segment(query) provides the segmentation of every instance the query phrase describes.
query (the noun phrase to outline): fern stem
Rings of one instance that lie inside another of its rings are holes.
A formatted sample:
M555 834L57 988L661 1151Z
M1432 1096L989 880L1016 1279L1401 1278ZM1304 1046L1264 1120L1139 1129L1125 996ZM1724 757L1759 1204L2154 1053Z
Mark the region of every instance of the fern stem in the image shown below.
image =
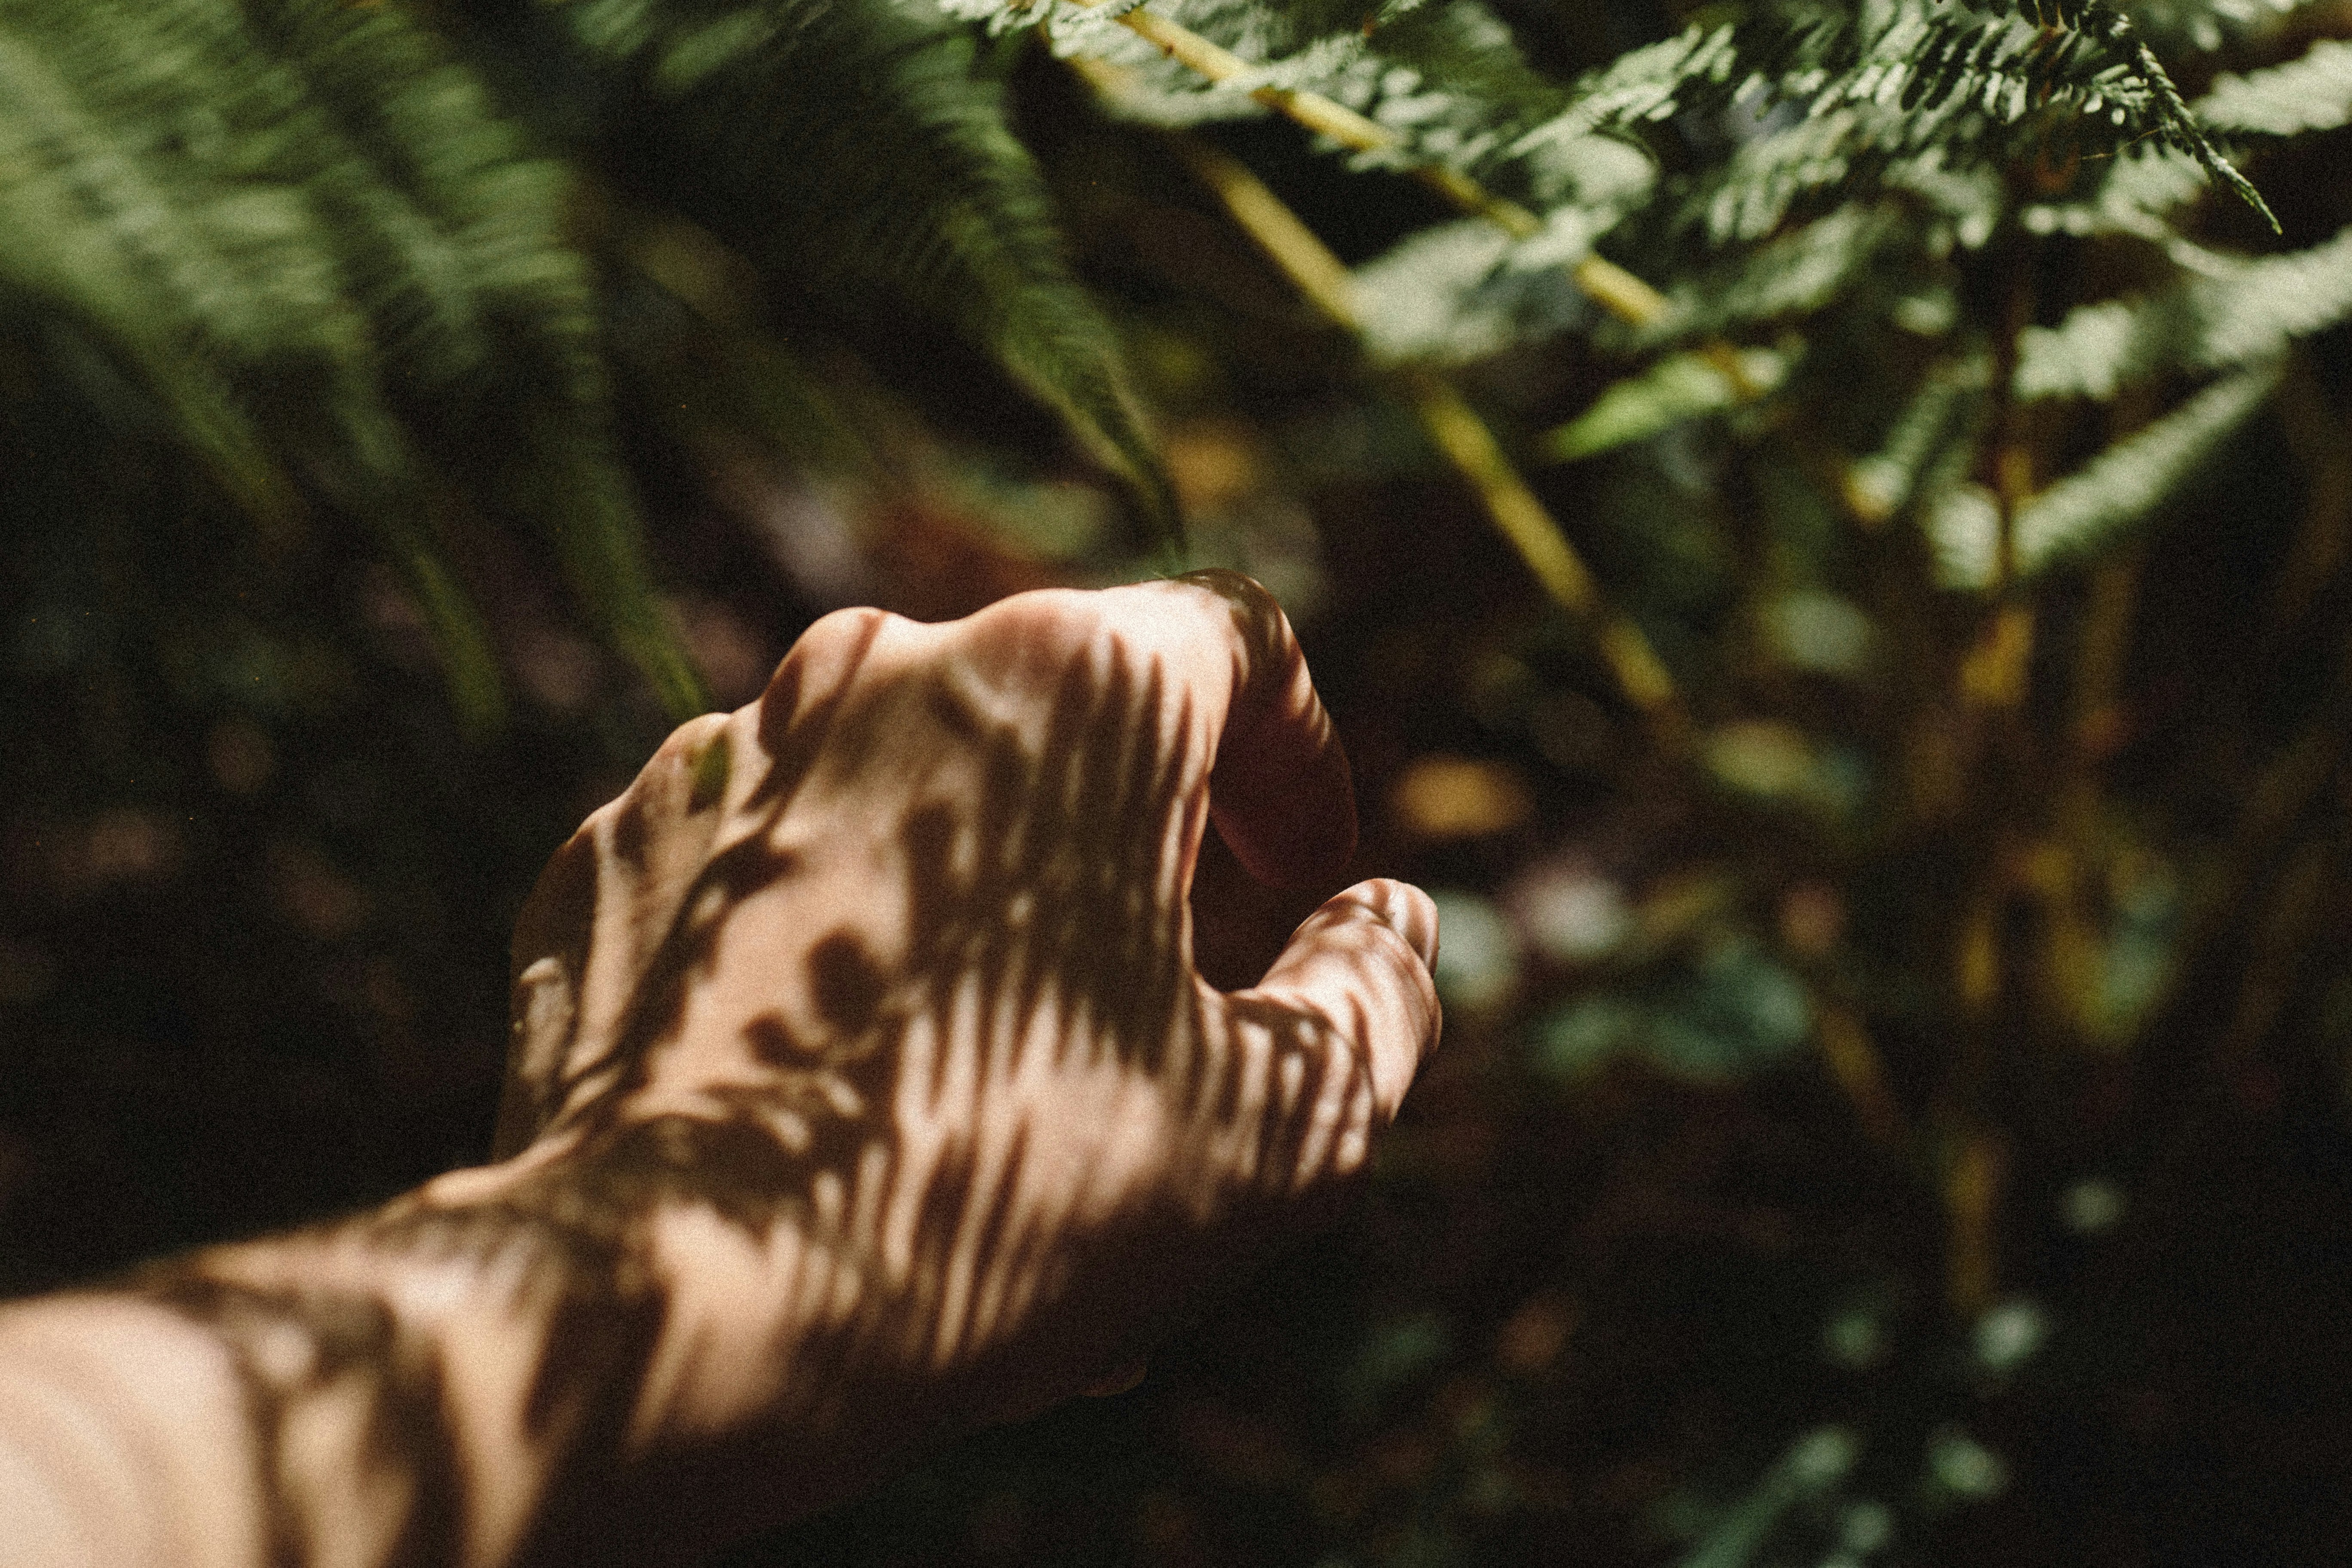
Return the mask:
M2008 1163L2008 1149L1997 1131L1973 1126L1960 1135L1945 1176L1944 1194L1949 1226L1947 1286L1948 1300L1956 1316L1971 1322L1993 1303L1999 1286L1997 1223Z
M1489 519L1551 599L1588 626L1623 697L1643 715L1664 749L1679 750L1687 740L1688 721L1672 678L1637 624L1605 603L1588 567L1480 416L1444 378L1422 367L1393 371L1393 378L1433 445L1475 494ZM1354 336L1360 331L1345 264L1242 163L1194 138L1171 132L1171 142L1193 173L1328 321ZM1081 61L1078 68L1095 85L1115 90L1120 73L1101 62Z
M1393 153L1405 150L1405 139L1399 133L1328 98L1312 91L1266 87L1253 89L1251 98L1306 128L1359 152ZM1139 7L1121 14L1116 20L1173 59L1213 82L1231 81L1254 69L1241 58L1168 17ZM1570 268L1575 283L1593 300L1628 324L1644 328L1663 319L1670 308L1664 296L1637 275L1599 256L1588 256ZM1444 164L1423 163L1409 168L1411 176L1467 214L1488 220L1518 238L1540 233L1543 221L1527 208L1490 191L1474 178ZM1082 61L1083 66L1100 67L1108 62ZM1734 385L1748 384L1741 375ZM1737 359L1727 344L1723 352Z
M2144 552L2131 547L2094 569L2075 658L2070 711L2059 746L2049 847L2053 873L2041 879L2045 1012L2079 1039L2112 1034L2098 1005L2100 948L2094 875L2103 860L2102 836L2106 816L2100 767L2115 747L2122 721L2120 708L2124 667L2138 602Z
M2343 444L2344 422L2330 405L2307 349L2295 350L2275 403L2281 431L2303 468L2307 493L2302 521L2273 595L2272 609L2257 664L2270 665L2279 647L2352 556L2352 455Z
M1889 1085L1884 1061L1861 1018L1851 1007L1823 1000L1816 991L1815 1000L1815 1031L1819 1050L1833 1081L1847 1098L1864 1133L1882 1148L1898 1152L1909 1142L1904 1113Z

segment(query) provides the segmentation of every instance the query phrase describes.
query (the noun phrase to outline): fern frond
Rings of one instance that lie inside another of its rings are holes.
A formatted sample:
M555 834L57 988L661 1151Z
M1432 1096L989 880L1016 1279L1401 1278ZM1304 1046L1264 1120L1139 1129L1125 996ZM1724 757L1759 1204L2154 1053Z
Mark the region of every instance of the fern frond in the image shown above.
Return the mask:
M2352 317L2352 227L2326 242L2302 251L2252 260L2214 258L2206 261L2219 275L2189 277L2152 297L2134 301L2111 301L2078 308L2054 329L2029 329L2021 338L2015 392L2022 399L2062 396L2110 397L2119 388L2171 369L2206 374L2276 357L2294 341Z
M2015 10L2046 30L2053 23L2098 39L2114 56L2126 61L2138 85L2148 96L2154 132L2168 144L2192 156L2216 183L2234 192L2278 232L2278 222L2260 195L2214 144L2194 112L2189 108L2163 65L2127 16L2106 0L2010 0Z
M1570 268L1590 254L1601 216L1578 206L1559 208L1537 235L1517 240L1488 222L1475 219L1444 225L1412 235L1381 257L1353 270L1353 288L1368 348L1381 361L1461 364L1487 357L1517 344L1538 342L1589 323L1594 313L1591 301L1574 284Z
M2140 524L2157 511L2268 398L2283 373L2284 358L2257 364L2212 384L2162 418L2105 450L2085 468L2032 498L2018 513L2015 527L2020 570L2030 573L2095 553L2110 543L2121 530Z
M1575 461L1643 439L1686 419L1730 408L1771 390L1784 379L1789 368L1786 357L1768 350L1751 350L1738 355L1737 379L1714 357L1698 353L1668 355L1640 374L1611 385L1583 414L1541 438L1538 448L1545 458L1559 462Z
M2263 405L2277 384L2285 363L2283 357L2252 365L2212 384L2157 421L2100 452L2087 466L2032 497L2013 520L2017 568L2029 576L2103 552L2131 530L2145 525L2213 458L2224 442ZM1930 532L1948 584L1981 589L1993 582L1998 516L1989 498L1969 505L1944 506L1930 519Z
M2092 193L2080 200L2031 205L2019 212L2019 222L2029 233L2084 236L2109 234L2126 235L2169 247L2179 238L2167 216L2201 195L2210 186L2201 166L2190 156L2162 146L2124 154L2109 162Z
M2200 119L2218 132L2284 137L2305 132L2336 130L2352 121L2352 42L2322 39L2296 60L2241 75L2226 72L2216 78L2209 93L2195 106Z
M1853 463L1846 485L1858 510L1868 518L1883 520L1906 513L1922 498L1944 495L1962 479L1973 456L1975 441L1984 419L1990 367L1988 357L1978 353L1933 366L1885 431L1879 448Z
M1744 253L1673 289L1671 310L1653 330L1631 334L1643 345L1677 341L1741 326L1786 320L1820 310L1843 295L1865 273L1885 246L1903 233L1899 216L1886 205L1854 202Z
M439 552L424 498L478 440L475 416L509 407L537 408L579 440L598 441L609 421L584 264L561 242L562 172L531 157L465 68L399 12L307 0L97 0L75 6L20 4L0 9L0 279L82 321L168 410L176 435L260 518L284 519L297 473L374 530L407 575L437 639L461 707L478 721L495 712L496 677L480 624ZM625 489L585 549L568 512L559 525L608 608L650 616L641 550ZM674 707L691 707L699 689L667 640L637 638L635 648Z
M1125 381L1114 331L1068 268L1049 198L1033 160L1009 130L998 89L974 75L971 39L937 12L883 0L812 0L780 5L740 0L573 0L558 7L530 6L517 23L535 57L562 60L603 91L642 104L646 117L599 150L634 183L658 193L775 277L794 280L848 312L866 315L911 305L959 329L1053 407L1097 457L1129 481L1157 527L1175 527L1173 496Z
M1835 185L1850 195L1867 184L2003 162L2059 138L2077 152L2102 152L2147 137L2181 150L2266 215L2268 210L2203 132L2159 64L2122 17L2099 0L2069 0L2057 14L1903 2L1856 18L1764 16L1744 24L1700 29L1630 54L1585 81L1563 113L1522 138L1515 151L1531 153L1551 139L1609 131L1633 132L1668 119L1718 126L1740 118L1765 127L1692 186L1685 209L1717 243L1767 235L1804 194Z
M1049 30L1056 54L1113 65L1123 73L1115 108L1124 117L1170 129L1278 108L1348 148L1355 166L1468 173L1565 101L1565 90L1526 64L1507 26L1478 0L1360 11L1350 7L1266 5L1230 0L1163 1L1151 8L1111 4L1066 5ZM940 0L952 14L1034 18L1042 7L1010 7L992 0Z

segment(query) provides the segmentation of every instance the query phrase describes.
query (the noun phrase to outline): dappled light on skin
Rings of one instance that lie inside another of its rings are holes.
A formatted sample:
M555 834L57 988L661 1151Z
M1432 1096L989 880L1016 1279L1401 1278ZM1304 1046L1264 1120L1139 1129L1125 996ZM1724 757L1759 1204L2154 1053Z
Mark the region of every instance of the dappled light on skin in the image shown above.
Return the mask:
M478 1466L461 1379L414 1331L433 1303L389 1300L356 1268L350 1290L282 1288L231 1248L163 1271L152 1290L234 1344L259 1421L276 1539L306 1539L325 1500L304 1481L299 1426L341 1381L364 1380L368 1448L400 1499L397 1560L562 1561L690 1552L690 1542L632 1536L625 1510L656 1486L736 1528L820 1506L921 1441L1123 1384L1198 1285L1250 1257L1361 1168L1436 1031L1433 912L1412 889L1370 881L1327 902L1255 989L1220 994L1192 971L1188 889L1209 816L1253 872L1293 884L1334 877L1354 842L1346 764L1286 623L1255 584L1223 574L1098 594L1033 593L941 626L843 611L811 628L754 704L690 721L553 858L517 925L512 1045L494 1167L448 1175L388 1211L317 1233L318 1247L430 1256L493 1289L533 1464L495 1478ZM779 1479L756 1498L724 1486L747 1454ZM290 1334L311 1349L290 1362L264 1349Z

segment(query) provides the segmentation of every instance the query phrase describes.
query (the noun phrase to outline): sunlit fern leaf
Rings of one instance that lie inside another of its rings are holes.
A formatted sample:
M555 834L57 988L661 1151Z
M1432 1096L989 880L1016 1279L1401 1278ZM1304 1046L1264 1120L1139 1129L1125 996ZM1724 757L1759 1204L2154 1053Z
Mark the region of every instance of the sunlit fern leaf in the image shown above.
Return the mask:
M2053 144L2075 153L2102 153L2151 136L2181 150L2267 215L2267 210L2205 134L2158 64L2119 16L2095 0L2070 0L2063 16L1903 0L1861 17L1762 16L1741 25L1701 28L1629 54L1581 81L1566 110L1522 137L1515 151L1532 153L1551 140L1611 130L1636 133L1666 122L1725 126L1737 146L1686 184L1678 203L1681 223L1701 225L1716 243L1759 238L1774 230L1801 196L1832 189L1848 198L1873 185L1915 184L1968 166L1998 166Z
M1175 527L1173 495L1125 382L1115 331L1068 268L1049 198L1033 161L1007 126L999 89L974 75L972 40L939 13L889 0L799 0L780 5L732 0L571 0L500 12L501 24L542 68L559 62L604 102L626 107L607 116L599 152L632 184L680 208L774 277L796 282L848 312L883 318L912 307L958 328L1058 411L1095 455L1130 482L1151 521L1164 532Z
M1549 461L1574 461L1643 439L1688 418L1733 407L1777 386L1788 373L1785 358L1769 350L1751 350L1740 354L1738 381L1713 358L1695 353L1668 355L1640 374L1611 385L1580 416L1546 436L1538 447Z
M16 153L0 163L0 267L17 286L80 318L172 413L176 434L263 516L272 515L285 470L373 529L406 577L442 654L460 710L478 726L496 720L499 689L486 633L440 550L426 499L463 468L510 468L500 424L562 428L567 450L592 451L608 439L609 416L586 267L560 237L566 183L557 166L531 158L465 68L394 6L357 7L324 0L14 0L0 8L0 142ZM701 706L699 686L654 620L634 510L616 472L525 451L536 470L512 488L535 494L576 586L679 712Z
M1489 8L1475 0L1447 0L1446 4L1423 5L1406 10L1370 29L1369 38L1374 51L1386 60L1416 72L1429 88L1475 104L1482 118L1503 123L1533 123L1563 107L1568 91L1528 64L1507 26Z
M1593 225L1585 213L1565 207L1538 234L1519 241L1484 219L1469 219L1421 230L1354 271L1352 294L1368 348L1381 360L1457 365L1486 357L1519 343L1537 342L1589 323L1593 309L1565 269L1590 253Z
M1360 168L1445 164L1466 172L1489 163L1525 129L1559 108L1566 89L1528 65L1507 25L1479 0L1446 0L1443 5L1264 4L1262 0L1158 0L1151 9L1227 50L1249 66L1241 75L1212 81L1162 54L1158 47L1116 24L1123 5L1014 5L1006 0L939 0L950 13L1003 26L1042 25L1057 52L1110 61L1127 73L1115 110L1128 119L1172 127L1271 112L1255 95L1265 89L1313 91L1360 112L1399 138L1391 148L1352 150L1350 159Z
M1885 247L1904 237L1904 226L1894 210L1884 205L1855 201L1727 259L1671 291L1672 310L1651 327L1633 334L1643 346L1811 314L1843 297L1866 272Z
M2244 74L2222 73L2191 110L2200 123L2224 136L2278 136L2337 128L2352 121L2352 45L2324 39L2296 60ZM2123 234L2177 248L2182 241L2168 219L2208 188L2204 171L2194 156L2165 143L2134 147L2130 155L2106 161L2089 194L2061 202L2034 205L2019 215L2030 233Z
M2217 147L2129 16L2105 0L2012 0L2019 13L2047 32L2053 23L2100 41L2115 55L2127 61L2134 77L2148 94L2155 127L2165 142L2195 158L2216 183L2233 192L2278 232L2278 221L2258 192Z
M1374 119L1408 138L1411 161L1486 171L1527 126L1539 122L1564 105L1567 90L1534 70L1523 58L1507 25L1477 0L1447 0L1446 4L1418 6L1370 29L1366 37L1374 58L1385 68L1363 107Z
M2254 364L2215 382L2162 417L2104 450L2083 468L2050 486L2021 508L2013 522L2019 571L2028 575L2095 555L2133 530L2147 525L2267 400L2282 374L2284 357ZM1953 586L1984 587L1992 581L1998 514L1988 501L1977 505L1944 507L1930 521L1930 531L1946 581Z
M2080 306L2053 329L2031 328L2021 337L2016 391L2024 399L2061 396L2111 397L2116 390L2171 369L2207 373L2276 357L2292 342L2352 317L2352 227L2328 241L2298 252L2251 260L2209 256L2203 262L2218 275L2189 276L2149 298Z
M2120 531L2144 523L2210 460L2219 448L2266 401L2280 378L2284 358L2252 366L2210 385L2159 420L2105 449L2087 466L2032 498L2018 513L2015 527L2020 570L2030 573L2094 554L2107 546Z
M2220 132L2287 137L2300 132L2335 130L2352 122L2352 41L2321 40L2296 60L2241 75L2223 72L2195 107L2200 119Z

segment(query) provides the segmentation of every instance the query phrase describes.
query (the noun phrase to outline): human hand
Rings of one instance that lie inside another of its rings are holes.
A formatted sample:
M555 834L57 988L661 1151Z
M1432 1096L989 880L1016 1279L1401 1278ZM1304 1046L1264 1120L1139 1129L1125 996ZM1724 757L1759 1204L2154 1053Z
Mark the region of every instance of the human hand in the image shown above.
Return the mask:
M1097 593L1026 593L958 622L927 626L870 610L836 613L810 628L755 704L690 722L554 858L516 932L515 1043L499 1141L506 1164L446 1177L425 1194L437 1206L498 1202L561 1216L639 1258L647 1323L626 1415L626 1445L718 1489L745 1458L821 1492L856 1485L913 1439L1038 1411L1133 1363L1194 1288L1359 1171L1437 1033L1434 911L1420 891L1390 880L1361 883L1322 906L1256 988L1223 994L1193 973L1187 892L1206 818L1260 878L1297 886L1339 870L1355 829L1346 763L1279 607L1244 577L1211 574Z
M1401 883L1369 881L1327 902L1254 989L1220 994L1192 972L1187 889L1208 817L1253 872L1295 884L1335 874L1354 838L1346 766L1279 609L1246 579L1207 575L1105 592L1027 594L942 626L852 611L812 627L756 704L688 723L552 860L518 924L515 1040L496 1164L449 1173L380 1210L163 1262L113 1287L0 1310L0 1558L224 1568L274 1563L551 1563L677 1562L857 1489L923 1440L1040 1410L1134 1361L1202 1280L1299 1219L1362 1163L1437 1032L1431 904Z

